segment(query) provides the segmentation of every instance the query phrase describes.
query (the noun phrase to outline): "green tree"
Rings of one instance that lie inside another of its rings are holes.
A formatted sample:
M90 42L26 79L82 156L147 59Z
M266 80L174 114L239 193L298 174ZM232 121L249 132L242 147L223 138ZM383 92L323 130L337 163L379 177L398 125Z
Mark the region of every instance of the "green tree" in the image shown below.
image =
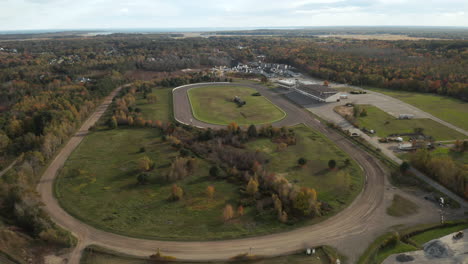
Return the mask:
M304 158L302 157L298 159L298 165L301 166L305 166L307 164L307 160Z
M11 141L7 135L0 131L0 152L2 155L7 153L6 152L7 148Z
M145 157L140 158L138 165L139 169L142 171L148 171L152 169L153 165L154 165L152 160L147 156L143 156Z
M404 173L408 171L410 167L410 164L408 162L404 161L400 166L399 169L400 167L400 172Z
M311 207L310 205L308 196L303 192L299 192L296 197L293 201L293 207L299 214L303 216L307 216L310 215L311 211Z
M220 173L220 170L218 166L212 166L209 171L209 173L211 177L215 177L215 178L219 177Z
M255 125L250 125L248 129L247 133L249 137L254 138L258 136L257 130Z
M143 185L145 185L149 183L149 175L146 173L141 173L137 176L137 180L138 184Z
M118 127L118 123L116 117L114 116L112 116L107 122L108 127L111 129L116 129Z
M329 160L328 165L329 168L332 169L336 168L336 164L337 165L336 161L332 159L333 160Z

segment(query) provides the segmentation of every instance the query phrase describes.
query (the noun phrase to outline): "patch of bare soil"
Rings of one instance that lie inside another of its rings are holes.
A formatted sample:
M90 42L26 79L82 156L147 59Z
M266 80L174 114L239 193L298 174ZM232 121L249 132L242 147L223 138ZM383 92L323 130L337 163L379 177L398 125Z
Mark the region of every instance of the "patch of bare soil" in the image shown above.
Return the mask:
M334 108L334 111L342 116L346 118L346 116L353 116L354 113L354 109L355 108L342 105L343 106L338 106Z

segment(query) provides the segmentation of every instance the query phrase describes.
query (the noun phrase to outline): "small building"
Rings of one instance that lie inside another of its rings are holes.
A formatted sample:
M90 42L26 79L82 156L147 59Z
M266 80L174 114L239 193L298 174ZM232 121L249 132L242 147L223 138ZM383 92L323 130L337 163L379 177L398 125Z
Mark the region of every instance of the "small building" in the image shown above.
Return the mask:
M306 85L302 84L298 84L295 89L298 92L306 96L316 100L320 102L336 102L340 101L340 94L337 90L330 88L327 86L316 84Z
M402 151L408 151L417 149L413 146L413 144L411 143L403 143L399 144L399 145L398 149Z
M294 80L279 80L276 82L280 85L279 86L289 89L295 88L297 82Z

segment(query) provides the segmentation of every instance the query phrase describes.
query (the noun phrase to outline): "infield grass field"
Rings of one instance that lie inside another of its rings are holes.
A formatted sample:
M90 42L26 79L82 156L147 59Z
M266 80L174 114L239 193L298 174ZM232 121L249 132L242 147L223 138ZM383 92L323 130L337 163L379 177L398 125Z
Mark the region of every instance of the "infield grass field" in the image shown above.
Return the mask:
M251 88L243 86L208 86L204 87L198 87L188 90L188 94L192 108L193 113L195 118L204 122L213 124L226 125L232 122L235 122L240 125L261 124L273 123L282 119L287 115L284 112L268 100L262 96L253 96L257 91ZM233 100L236 95L246 102L245 106L239 107Z

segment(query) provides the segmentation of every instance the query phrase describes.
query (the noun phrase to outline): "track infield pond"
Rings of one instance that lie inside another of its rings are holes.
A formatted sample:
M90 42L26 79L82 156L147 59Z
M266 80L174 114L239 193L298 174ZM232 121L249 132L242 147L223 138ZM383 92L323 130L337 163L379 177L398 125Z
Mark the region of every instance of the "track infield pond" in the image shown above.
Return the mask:
M224 125L234 122L240 125L261 124L273 123L283 119L286 115L284 112L268 100L262 96L255 96L256 90L245 86L208 86L204 87L198 87L188 90L188 94L192 108L193 115L197 119L204 122L213 124ZM232 100L237 96L247 103L241 107Z

